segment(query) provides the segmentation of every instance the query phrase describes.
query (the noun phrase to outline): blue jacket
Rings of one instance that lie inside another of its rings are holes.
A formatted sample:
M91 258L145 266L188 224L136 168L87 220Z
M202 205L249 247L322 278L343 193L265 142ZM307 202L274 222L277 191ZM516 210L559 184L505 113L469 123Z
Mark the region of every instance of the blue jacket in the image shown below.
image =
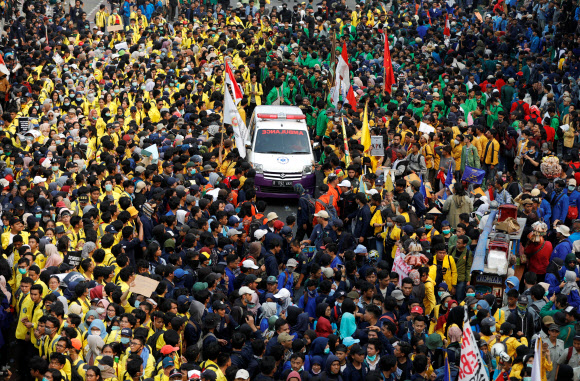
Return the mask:
M570 192L569 191L567 195L569 200L569 206L580 206L579 199L580 201L580 192L576 191L578 190L573 190L575 191Z
M576 309L580 308L580 295L578 291L576 290L571 290L569 295L568 296L568 304L571 306L575 307Z
M549 284L549 287L548 292L549 292L548 296L559 293L560 291L560 285L561 283L553 273L547 273L545 277L545 282Z
M554 258L559 258L563 260L565 263L565 259L567 255L571 252L572 252L573 245L569 238L564 239L564 240L557 244L552 253L550 259L550 261L554 260Z
M278 274L278 263L277 263L275 255L268 251L266 255L264 257L264 264L266 268L266 272L268 276L277 276Z
M135 5L128 1L125 1L123 4L123 16L129 18L131 14L131 6L133 5Z
M293 277L293 273L289 273L287 276L287 271L283 271L278 277L278 290L285 288L289 290L292 297L294 296L294 294L293 289L294 291L293 282L294 278Z
M542 199L542 201L539 208L541 212L541 220L547 224L549 225L551 220L552 212L551 206L549 202L545 199Z
M422 193L420 192L416 192L413 196L412 202L415 209L416 214L419 218L423 216L427 210L426 205L425 207L424 197Z
M299 300L298 307L303 309L303 310L309 314L309 317L316 319L316 300L317 292L314 297L310 296L308 298L305 304L305 298L306 292L305 294L301 296Z
M354 228L353 235L356 239L362 237L366 238L368 229L370 225L371 217L370 208L368 203L361 208L357 209L357 211L351 214L349 218L355 226Z
M568 212L569 202L569 197L565 194L558 194L554 191L553 191L550 198L550 203L553 207L552 211L551 226L555 220L559 220L563 222L565 221ZM554 206L554 201L558 201Z

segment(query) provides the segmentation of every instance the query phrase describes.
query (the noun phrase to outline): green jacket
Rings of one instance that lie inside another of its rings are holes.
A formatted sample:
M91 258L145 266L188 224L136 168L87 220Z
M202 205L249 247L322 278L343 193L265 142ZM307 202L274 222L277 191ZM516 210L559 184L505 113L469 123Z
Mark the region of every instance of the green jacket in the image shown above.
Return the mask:
M457 272L457 282L466 282L470 280L470 276L473 259L473 254L467 246L463 253L457 251L455 246L449 248L449 253L454 259L456 264Z
M570 324L560 328L561 329L558 338L564 341L564 345L566 349L573 346L573 340L575 336L576 332L574 324Z
M469 147L465 146L462 147L461 160L460 169L462 173L465 169L465 165L469 166L473 168L479 169L481 165L477 148L473 144Z
M317 136L322 136L325 134L329 120L326 114L326 110L321 110L318 115L316 122L316 132Z

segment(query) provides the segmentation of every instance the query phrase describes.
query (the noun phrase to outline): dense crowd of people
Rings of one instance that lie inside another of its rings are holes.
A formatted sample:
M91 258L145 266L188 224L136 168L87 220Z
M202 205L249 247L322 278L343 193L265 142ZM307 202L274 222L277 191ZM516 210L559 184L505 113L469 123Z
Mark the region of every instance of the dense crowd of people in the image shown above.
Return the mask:
M536 342L541 339L541 381L580 380L580 218L580 120L577 108L580 95L580 5L570 0L476 0L361 2L326 0L274 5L268 1L126 0L101 4L93 14L81 0L0 2L4 23L0 44L0 229L0 378L27 381L192 381L389 381L458 380L465 323L471 325L488 379L531 381ZM294 182L296 212L281 218L257 192L255 177L261 172L246 158L232 125L224 123L225 94L231 91L242 94L235 107L247 123L259 105L298 105L306 117L314 158L315 189ZM486 250L491 225L495 239L507 237L508 251ZM481 285L482 264L499 266L485 279L501 279L495 287ZM337 78L337 64L346 57L350 76ZM497 207L513 218L495 223ZM351 88L332 91L346 80Z

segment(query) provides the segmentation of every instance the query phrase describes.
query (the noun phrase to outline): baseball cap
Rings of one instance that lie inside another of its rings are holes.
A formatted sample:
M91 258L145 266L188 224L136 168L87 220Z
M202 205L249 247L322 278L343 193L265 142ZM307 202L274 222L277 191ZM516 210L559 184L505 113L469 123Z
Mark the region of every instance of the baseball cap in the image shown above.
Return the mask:
M269 221L275 220L279 218L276 212L271 212L269 213L268 213L266 218L267 218L268 222Z
M247 294L252 294L255 292L249 288L250 287L244 286L240 288L239 293L240 296Z
M356 343L358 344L354 344L350 349L350 353L355 354L362 355L366 354L366 352L364 348L360 346L360 344Z
M272 284L277 283L277 278L274 276L269 276L267 279L267 283Z
M179 377L180 381L182 377L182 374L180 370L178 369L174 369L170 372L169 377L171 379L175 377Z
M124 328L122 329L121 330L121 336L125 336L132 337L132 330L129 328Z
M235 378L238 379L249 379L250 377L250 375L248 371L244 369L241 369L237 371Z
M262 239L267 233L268 231L265 229L259 229L254 232L254 237L258 240Z
M174 360L170 357L165 357L163 360L162 365L164 369L170 367L170 366L174 366Z
M242 267L249 269L259 269L259 268L251 259L247 259L242 262Z
M298 262L294 259L292 258L288 260L286 265L287 267L296 268L298 264Z
M345 187L350 188L352 186L350 181L348 180L344 180L339 184L337 185L340 187Z
M355 339L351 337L347 337L343 339L343 344L348 347L349 347L352 345L360 343L360 341L359 339Z
M411 313L423 314L423 310L420 306L416 306L412 308Z
M402 291L400 290L393 290L391 294L391 296L395 298L396 300L401 301L399 300L404 300L404 296Z
M322 218L327 219L329 218L329 214L325 210L321 210L313 215L316 217L318 217Z
M242 234L242 232L236 229L232 228L230 228L227 233L228 235L228 237L230 237L240 234Z
M201 377L211 381L215 381L217 377L217 376L216 372L210 369L206 369L202 374Z
M161 354L166 355L171 354L169 353L175 352L179 350L179 347L175 347L170 345L165 345L160 349Z
M244 280L244 284L247 284L255 282L259 283L263 280L262 279L257 277L257 276L253 274L250 274L246 276Z
M520 295L518 298L517 303L520 304L524 305L528 305L529 302L527 296L524 295Z
M288 341L293 340L295 336L291 335L286 332L284 332L278 335L278 342L284 342Z

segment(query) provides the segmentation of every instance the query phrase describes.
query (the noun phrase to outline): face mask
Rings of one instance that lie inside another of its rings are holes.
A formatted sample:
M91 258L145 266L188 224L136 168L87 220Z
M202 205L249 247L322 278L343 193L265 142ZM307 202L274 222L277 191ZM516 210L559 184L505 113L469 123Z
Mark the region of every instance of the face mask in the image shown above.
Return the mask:
M18 270L21 275L27 274L26 273L27 270L22 268L20 268L18 269Z
M443 234L449 234L451 232L448 228L447 230L442 230Z
M425 228L427 230L433 229L431 228L434 226L431 225L427 225L426 223Z
M146 88L145 84L144 86L143 84L141 87L141 90L145 90Z
M134 304L135 308L138 308L140 304L140 301L138 300L136 300Z
M43 222L45 222L45 223L49 221L50 221L50 217L43 217Z
M138 84L137 82L132 82L132 86L136 87Z
M70 102L65 102L64 104L65 106L69 106L70 104Z
M372 355L374 356L367 356L367 358L369 361L374 362L376 359L377 355Z
M105 313L105 309L101 307L98 307L96 310L96 312L100 315L101 315Z
M531 377L523 377L523 381L531 381Z
M327 354L331 353L330 352L330 350L328 347L324 349L324 353Z
M454 143L457 145L461 144L460 143L457 139L454 139Z
M156 59L155 61L156 63L160 63L160 59Z
M52 334L52 328L45 327L45 334L50 335Z
M123 337L120 339L120 342L123 344L128 344L130 340L129 338Z
M490 330L492 333L496 331L496 326L494 325L490 327Z
M399 307L403 305L404 304L404 300L400 301L397 301L397 304Z
M315 290L313 291L308 290L308 293L309 297L314 297L316 296L316 292Z
M110 184L106 184L105 186L105 190L108 192L112 191L112 185Z
M571 185L569 186L568 187L569 192L570 191L573 191L577 188L575 186Z
M120 91L120 89L115 89L114 91L115 93L119 93Z
M57 140L54 142L58 145L60 145L62 143L61 140Z
M475 293L466 293L466 296L470 296L475 297Z
M393 227L394 225L394 223L392 222L387 222L387 227Z
M69 326L68 322L65 322L63 326L64 326L64 328L68 327Z
M545 291L544 296L546 296L547 297L549 293L549 291Z
M251 309L255 307L256 306L255 303L248 303L247 306L250 310Z
M100 336L101 332L100 330L94 330L90 333L95 336Z
M438 296L441 298L444 293L444 291L438 291Z
M112 329L110 330L115 331L120 330L120 327L118 326L114 326L110 328ZM112 317L107 316L108 319L111 320L112 320Z

